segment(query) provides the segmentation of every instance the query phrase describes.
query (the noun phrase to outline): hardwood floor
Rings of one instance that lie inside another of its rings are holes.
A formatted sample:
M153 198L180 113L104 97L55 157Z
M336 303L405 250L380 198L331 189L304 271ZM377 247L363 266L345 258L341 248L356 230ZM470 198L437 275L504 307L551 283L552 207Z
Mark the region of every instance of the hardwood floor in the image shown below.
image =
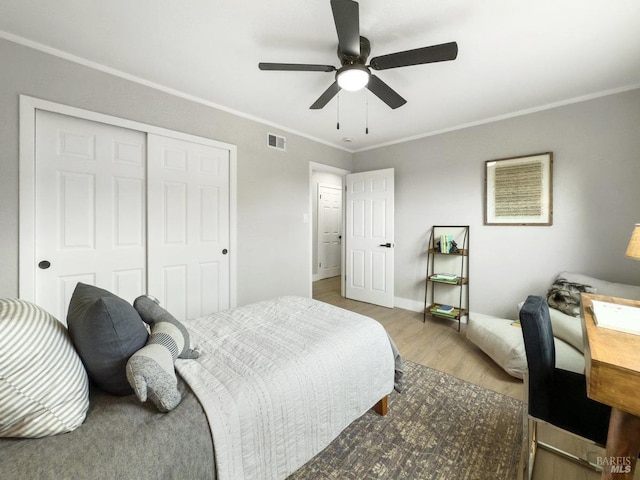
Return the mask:
M515 398L522 401L523 395L522 381L509 375L477 347L466 339L464 323L459 334L457 330L457 322L435 319L429 316L424 323L422 313L414 312L397 308L391 309L347 299L340 296L340 277L334 277L313 283L313 298L375 318L384 326L398 347L402 355L406 359L450 374L467 381Z
M456 377L523 401L524 390L522 381L509 375L477 347L465 338L465 324L462 325L461 332L457 332L457 322L435 319L428 315L424 323L422 313L414 312L397 308L391 309L344 298L340 296L340 277L327 278L313 283L313 297L318 300L366 315L380 322L394 340L404 358L411 361L448 373ZM538 450L533 480L599 480L600 474L575 464L558 456L543 450ZM540 439L578 455L590 452L589 458L604 457L604 451L597 446L587 445L580 440L547 427L542 426L539 430ZM640 480L640 471L636 471L634 480ZM524 469L524 452L520 472Z

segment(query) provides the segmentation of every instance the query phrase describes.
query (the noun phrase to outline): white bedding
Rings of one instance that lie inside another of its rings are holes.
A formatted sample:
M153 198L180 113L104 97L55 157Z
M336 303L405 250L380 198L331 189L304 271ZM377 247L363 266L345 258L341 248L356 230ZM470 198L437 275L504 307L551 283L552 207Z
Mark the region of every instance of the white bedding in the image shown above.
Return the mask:
M326 304L309 299L296 297L284 297L185 321L192 342L202 352L198 360L177 360L176 369L190 385L205 409L213 437L218 479L284 479L327 446L342 430L394 388L394 356L389 339L383 327L375 320Z

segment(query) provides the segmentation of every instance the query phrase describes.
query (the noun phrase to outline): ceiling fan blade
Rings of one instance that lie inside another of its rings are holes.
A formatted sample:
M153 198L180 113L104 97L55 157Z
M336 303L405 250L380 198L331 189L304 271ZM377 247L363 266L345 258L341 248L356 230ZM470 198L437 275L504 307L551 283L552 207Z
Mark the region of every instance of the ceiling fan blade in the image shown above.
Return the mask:
M367 88L391 108L395 109L405 104L406 100L402 97L384 82L374 75L370 75L369 81L367 85Z
M330 1L339 42L339 50L349 56L356 57L360 56L359 10L358 3L352 0L332 0Z
M370 60L370 67L377 70L382 70L399 67L453 60L457 57L458 47L456 42L441 44L385 55L376 57Z
M312 71L331 72L336 70L335 66L327 65L305 64L277 63L264 63L260 62L258 66L260 70L283 71Z
M341 89L336 80L320 97L319 97L313 105L311 105L310 109L322 109Z

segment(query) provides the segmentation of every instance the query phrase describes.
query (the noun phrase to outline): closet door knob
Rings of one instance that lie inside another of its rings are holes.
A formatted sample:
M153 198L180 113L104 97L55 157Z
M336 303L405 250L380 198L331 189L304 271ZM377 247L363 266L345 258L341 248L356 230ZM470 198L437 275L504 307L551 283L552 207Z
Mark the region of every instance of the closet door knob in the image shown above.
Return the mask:
M225 255L229 252L228 251L227 249L223 249L222 252L223 255Z
M41 269L48 269L51 265L51 263L49 261L45 260L38 262L38 267Z

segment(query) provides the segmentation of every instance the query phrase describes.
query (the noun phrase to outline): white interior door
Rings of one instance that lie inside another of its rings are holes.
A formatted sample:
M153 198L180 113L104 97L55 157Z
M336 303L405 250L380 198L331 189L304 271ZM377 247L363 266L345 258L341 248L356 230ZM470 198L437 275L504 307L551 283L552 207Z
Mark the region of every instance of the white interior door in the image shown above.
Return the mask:
M92 284L111 291L129 301L146 291L145 268L145 179L146 135L141 132L44 111L37 111L35 135L35 262L35 302L64 323L70 298L77 282Z
M340 275L341 271L342 199L342 189L338 186L318 184L318 212L317 216L318 220L317 230L318 234L318 279L322 279Z
M148 294L157 297L165 308L180 320L230 308L229 272L230 268L229 236L229 171L230 161L229 150L152 134L148 134L148 201L149 205L148 220Z
M394 168L346 175L346 296L349 298L392 308L394 304Z

